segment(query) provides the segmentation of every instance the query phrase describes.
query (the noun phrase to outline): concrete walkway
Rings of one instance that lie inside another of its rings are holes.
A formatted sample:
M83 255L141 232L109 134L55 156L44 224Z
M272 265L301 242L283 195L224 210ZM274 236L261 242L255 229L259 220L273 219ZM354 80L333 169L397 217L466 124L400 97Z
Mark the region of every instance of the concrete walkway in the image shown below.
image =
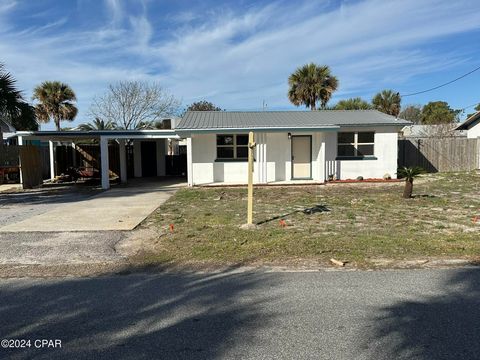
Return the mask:
M117 187L87 199L67 204L61 204L53 210L29 218L18 222L9 224L0 228L0 232L56 232L81 231L132 230L159 206L175 193L177 189L186 185L175 182L137 180L139 181L131 181L127 187Z

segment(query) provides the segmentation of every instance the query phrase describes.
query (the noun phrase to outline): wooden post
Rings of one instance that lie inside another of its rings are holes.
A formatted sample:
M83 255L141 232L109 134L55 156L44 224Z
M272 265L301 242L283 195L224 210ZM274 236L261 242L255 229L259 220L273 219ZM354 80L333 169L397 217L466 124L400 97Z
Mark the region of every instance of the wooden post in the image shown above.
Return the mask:
M248 155L248 197L247 220L247 224L252 226L253 222L253 182L254 160L254 151L255 147L254 136L253 132L249 132Z

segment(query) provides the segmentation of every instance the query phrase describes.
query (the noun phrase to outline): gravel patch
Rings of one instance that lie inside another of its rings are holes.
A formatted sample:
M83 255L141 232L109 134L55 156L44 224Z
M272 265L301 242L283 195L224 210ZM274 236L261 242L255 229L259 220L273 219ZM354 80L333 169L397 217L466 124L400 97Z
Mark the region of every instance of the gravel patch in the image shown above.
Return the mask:
M115 245L127 235L123 232L115 231L106 231L104 232L54 232L44 233L0 233L0 264L6 265L11 264L35 265L78 264L114 262L124 259L124 257L116 252Z

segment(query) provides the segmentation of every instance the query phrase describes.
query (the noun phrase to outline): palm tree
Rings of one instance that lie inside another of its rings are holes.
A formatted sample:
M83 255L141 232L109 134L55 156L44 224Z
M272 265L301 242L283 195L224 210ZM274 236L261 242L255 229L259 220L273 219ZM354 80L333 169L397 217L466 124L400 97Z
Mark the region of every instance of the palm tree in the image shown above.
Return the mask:
M288 96L290 101L297 106L304 105L312 110L316 110L316 105L319 100L322 108L325 108L333 93L338 87L338 79L332 75L328 66L320 66L313 63L310 63L296 69L295 72L290 75L288 80L289 86Z
M376 94L372 100L372 105L373 103L374 108L384 113L397 117L400 111L401 105L400 107L401 99L400 94L391 90L384 90Z
M96 118L92 121L94 122L81 124L76 128L79 130L87 131L102 130L113 130L117 128L117 124L111 121L105 121L101 119L97 118Z
M405 178L405 186L403 194L404 199L405 198L410 198L412 197L413 187L413 183L414 179L425 172L424 169L414 166L416 167L403 167L398 169L397 173L398 177L403 178Z
M335 106L334 109L337 110L367 110L372 109L372 105L365 101L359 97L355 97L357 98L352 98L344 100L339 101Z
M10 125L11 120L19 116L21 112L21 108L24 103L22 95L20 91L16 87L16 81L11 74L4 70L4 65L0 63L0 116L3 118L1 119L7 121ZM0 126L0 145L3 144L3 134Z
M53 118L57 131L61 131L60 124L61 121L73 121L77 114L78 110L75 105L76 99L74 91L66 84L56 81L45 81L34 89L34 93L33 98L39 101L35 108L38 120L47 123Z

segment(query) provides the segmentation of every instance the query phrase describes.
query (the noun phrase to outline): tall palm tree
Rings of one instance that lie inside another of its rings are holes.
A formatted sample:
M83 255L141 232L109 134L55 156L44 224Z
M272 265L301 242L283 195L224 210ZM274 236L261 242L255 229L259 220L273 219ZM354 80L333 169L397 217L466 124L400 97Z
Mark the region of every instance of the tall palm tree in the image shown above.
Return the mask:
M394 116L398 116L400 111L401 98L399 93L391 90L383 90L375 95L372 101L374 108L384 113Z
M73 121L77 114L78 110L76 106L75 107L76 97L74 92L67 84L56 81L45 81L34 89L33 99L40 101L35 107L38 120L47 123L53 118L57 131L61 130L60 125L61 121Z
M417 167L403 167L398 169L397 174L398 177L406 179L405 180L405 186L403 194L403 198L410 198L412 197L413 187L413 183L414 179L425 172L423 168Z
M95 118L91 123L87 123L81 124L76 128L79 130L87 131L100 130L113 130L117 128L117 124L111 121L105 121L101 119L97 118Z
M296 69L295 72L290 75L288 80L289 86L288 96L290 101L297 106L304 105L312 110L316 110L317 102L320 101L320 104L323 109L325 108L332 95L338 88L338 79L332 75L328 66L320 66L313 63L310 63Z

